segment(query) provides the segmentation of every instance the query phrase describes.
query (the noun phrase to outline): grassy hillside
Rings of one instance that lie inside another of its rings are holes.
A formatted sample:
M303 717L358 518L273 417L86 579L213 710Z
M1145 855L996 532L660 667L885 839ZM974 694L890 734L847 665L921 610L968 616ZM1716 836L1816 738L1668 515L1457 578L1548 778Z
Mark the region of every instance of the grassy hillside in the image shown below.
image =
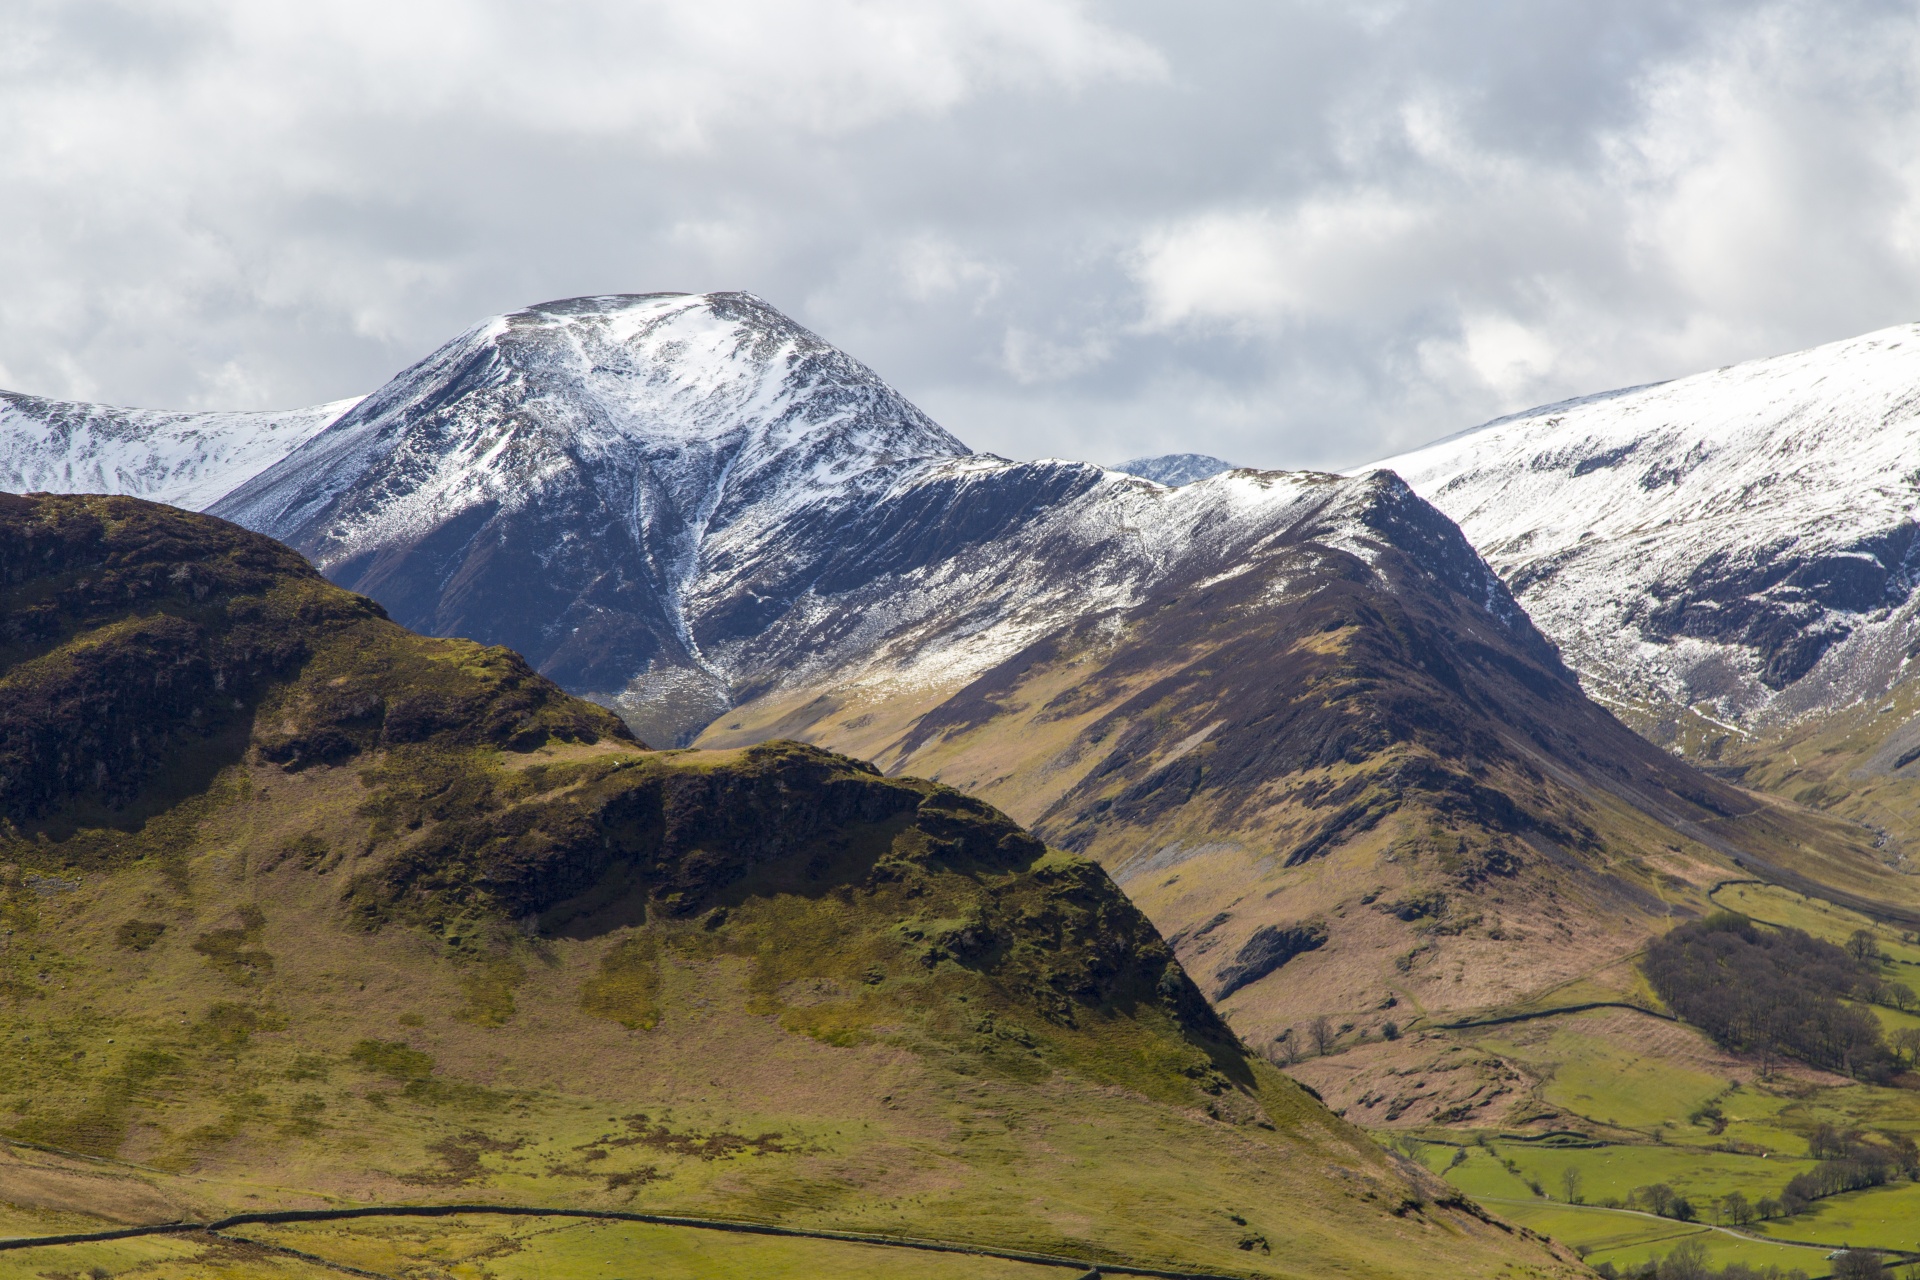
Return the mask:
M605 712L565 696L506 651L410 635L273 543L211 520L126 499L0 499L0 804L0 1128L11 1142L0 1175L9 1235L261 1209L398 1202L629 1208L928 1237L1240 1275L1554 1275L1578 1269L1536 1239L1487 1220L1443 1183L1368 1141L1245 1047L1213 1013L1155 931L1093 861L1049 849L977 799L791 743L728 751L646 752ZM803 1273L809 1244L667 1239L665 1229L535 1229L477 1219L458 1228L281 1228L283 1246L343 1262L475 1276L601 1274L608 1259L659 1248L661 1274ZM169 1275L298 1273L310 1263L233 1241L151 1240L0 1256L0 1271ZM1010 1263L952 1272L1004 1276Z
M1920 884L1888 867L1860 827L1727 785L1652 747L1587 698L1552 649L1509 601L1464 590L1478 561L1444 518L1382 485L1366 528L1302 526L1226 571L1171 585L1134 609L1084 620L1026 648L955 692L903 680L751 702L724 715L700 741L717 747L787 733L949 783L998 805L1051 842L1099 860L1164 932L1196 979L1249 1041L1283 1055L1304 1046L1321 1016L1342 1043L1531 1001L1619 962L1672 920L1701 912L1716 882L1754 875L1858 897L1920 924Z

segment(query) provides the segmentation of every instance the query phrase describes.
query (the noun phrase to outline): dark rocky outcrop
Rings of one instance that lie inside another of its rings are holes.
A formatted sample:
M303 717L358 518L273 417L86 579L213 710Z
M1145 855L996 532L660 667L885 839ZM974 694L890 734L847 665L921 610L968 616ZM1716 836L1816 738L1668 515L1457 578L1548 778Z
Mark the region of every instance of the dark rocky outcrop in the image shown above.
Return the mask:
M1260 926L1220 974L1213 997L1218 1000L1273 973L1297 956L1323 946L1329 935L1325 922L1307 922L1283 927L1272 925Z

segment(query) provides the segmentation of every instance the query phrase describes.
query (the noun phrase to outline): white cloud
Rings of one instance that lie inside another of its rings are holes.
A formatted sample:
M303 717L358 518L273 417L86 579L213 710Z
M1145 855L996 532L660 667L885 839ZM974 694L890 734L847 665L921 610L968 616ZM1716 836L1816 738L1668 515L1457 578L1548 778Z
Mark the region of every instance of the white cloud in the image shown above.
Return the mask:
M1431 212L1379 192L1359 191L1310 197L1285 210L1205 212L1147 232L1134 255L1134 270L1144 294L1147 326L1162 329L1192 321L1306 320L1359 313L1380 302L1384 293L1403 292L1406 274L1430 275L1420 269L1424 238L1432 232Z
M275 5L226 0L15 0L0 32L0 375L20 391L187 407L292 405L361 392L484 314L546 298L615 290L751 288L867 360L977 446L1017 455L1197 449L1264 464L1355 464L1529 403L1668 376L1869 330L1920 311L1920 22L1909 0L1492 3L1479 0L1234 0L1198 7L1110 0L570 0L532 6L485 0Z

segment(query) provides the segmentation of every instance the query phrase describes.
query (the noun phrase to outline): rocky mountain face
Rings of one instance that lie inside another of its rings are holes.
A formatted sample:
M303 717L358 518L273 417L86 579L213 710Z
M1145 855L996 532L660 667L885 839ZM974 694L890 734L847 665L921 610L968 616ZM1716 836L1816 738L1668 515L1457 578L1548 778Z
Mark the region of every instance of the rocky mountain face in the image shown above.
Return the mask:
M828 529L930 459L965 457L967 450L862 366L747 294L622 296L552 303L486 322L409 369L287 457L215 503L213 512L291 543L338 582L381 600L402 623L433 634L471 635L512 646L565 687L638 706L670 702L680 722L706 720L724 704L726 676L704 652L779 611L837 549L784 535L793 522ZM647 723L645 731L671 738L675 724Z
M83 1228L326 1203L517 1204L743 1218L1231 1275L1578 1275L1572 1255L1503 1226L1342 1122L1234 1037L1145 918L1094 862L1047 847L977 798L793 742L718 752L647 752L608 711L569 697L508 650L411 634L271 540L217 520L129 498L43 496L0 500L0 863L0 990L0 1132L86 1167L8 1174L7 1195L59 1193L60 1222ZM612 1257L577 1239L569 1266Z
M1920 327L1906 325L1794 354L1535 409L1382 462L1457 522L1595 694L1655 740L1698 754L1883 695L1920 650Z
M1522 1002L1630 952L1676 910L1700 911L1716 881L1756 873L1920 921L1920 895L1874 852L1864 831L1760 800L1701 774L1637 736L1592 701L1455 527L1388 472L1353 478L1240 472L1172 490L1131 482L1097 484L1016 539L1000 540L914 581L854 595L828 619L890 612L848 642L830 624L781 642L789 653L824 653L753 689L699 739L714 748L788 736L829 744L897 771L930 775L993 801L1053 843L1099 859L1171 938L1179 954L1244 1035L1266 1044L1327 1013L1349 1034L1377 1034L1416 1007L1428 1016ZM960 628L936 629L952 619L946 599L972 602ZM1048 599L1046 583L1082 584L1078 598Z

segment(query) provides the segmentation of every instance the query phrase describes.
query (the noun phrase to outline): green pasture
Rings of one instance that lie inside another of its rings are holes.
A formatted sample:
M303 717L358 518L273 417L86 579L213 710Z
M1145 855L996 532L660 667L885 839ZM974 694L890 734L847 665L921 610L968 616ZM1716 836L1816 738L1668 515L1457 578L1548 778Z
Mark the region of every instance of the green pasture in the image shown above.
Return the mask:
M1683 1118L1698 1106L1724 1092L1729 1082L1717 1076L1632 1049L1589 1030L1602 1014L1577 1014L1518 1026L1526 1029L1518 1032L1504 1027L1479 1039L1478 1046L1529 1065L1546 1077L1540 1093L1544 1101L1605 1125L1646 1131Z
M1515 1162L1525 1174L1541 1184L1555 1201L1563 1198L1563 1175L1568 1168L1579 1172L1581 1198L1592 1204L1611 1199L1623 1201L1636 1188L1663 1183L1693 1202L1704 1217L1717 1199L1736 1189L1750 1200L1777 1195L1791 1177L1814 1166L1812 1159L1738 1154L1659 1145L1601 1147L1593 1149L1542 1148L1524 1143L1495 1143L1497 1154Z
M1444 1176L1449 1183L1476 1199L1503 1198L1530 1198L1534 1195L1525 1182L1508 1171L1491 1151L1477 1147L1468 1147L1466 1161L1448 1170Z
M905 1276L935 1280L1034 1280L1066 1274L1059 1269L971 1256L825 1241L757 1236L629 1223L471 1217L418 1222L367 1220L248 1229L242 1234L358 1269L396 1275L433 1270L465 1280L612 1280L616 1277L646 1276L651 1280L725 1280L734 1276L764 1280L805 1280L826 1275L851 1280L885 1280Z
M1590 1265L1607 1260L1623 1270L1664 1256L1684 1241L1697 1239L1707 1250L1711 1266L1718 1268L1737 1262L1754 1267L1799 1268L1816 1277L1828 1271L1824 1250L1749 1238L1702 1224L1685 1224L1617 1210L1546 1203L1489 1201L1487 1207L1507 1220L1554 1238L1581 1253Z
M1799 1240L1915 1251L1920 1251L1920 1184L1904 1182L1821 1200L1806 1213L1767 1225L1769 1235L1784 1240Z
M1860 913L1823 900L1811 898L1774 885L1730 885L1715 892L1712 899L1716 905L1766 923L1796 928L1814 936L1843 945L1855 931L1864 929L1875 935L1883 952L1894 962L1896 970L1920 967L1920 945L1910 940L1912 935Z

